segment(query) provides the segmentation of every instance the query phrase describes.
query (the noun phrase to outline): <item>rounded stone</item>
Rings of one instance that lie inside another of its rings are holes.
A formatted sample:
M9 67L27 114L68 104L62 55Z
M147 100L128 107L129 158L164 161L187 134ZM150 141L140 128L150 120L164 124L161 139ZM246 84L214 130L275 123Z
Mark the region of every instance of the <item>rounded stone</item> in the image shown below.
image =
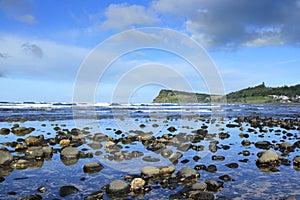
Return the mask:
M79 156L79 152L77 148L73 147L67 147L63 149L62 149L61 153L61 157L64 158L77 158Z
M107 185L106 190L107 194L114 196L116 196L124 194L128 194L130 191L130 186L128 184L121 180L116 180Z
M207 189L210 191L219 191L223 186L223 182L214 180L206 180L205 182L207 185Z
M6 128L1 128L0 131L0 135L8 135L10 133L10 129Z
M146 182L141 178L134 178L131 182L131 190L138 190L143 188Z
M84 173L88 173L89 174L98 172L102 170L103 169L103 165L100 164L102 163L96 162L91 162L86 164L85 164L83 168Z
M38 194L33 194L29 195L23 198L20 198L20 200L42 200L42 196Z
M142 168L142 174L146 176L156 176L160 174L160 170L159 167L151 166L146 166Z
M264 152L261 156L258 161L260 163L266 163L275 161L279 160L279 155L275 152L271 150L267 150L269 151Z
M70 140L68 139L63 139L59 141L59 145L62 147L64 147L69 146L70 142Z

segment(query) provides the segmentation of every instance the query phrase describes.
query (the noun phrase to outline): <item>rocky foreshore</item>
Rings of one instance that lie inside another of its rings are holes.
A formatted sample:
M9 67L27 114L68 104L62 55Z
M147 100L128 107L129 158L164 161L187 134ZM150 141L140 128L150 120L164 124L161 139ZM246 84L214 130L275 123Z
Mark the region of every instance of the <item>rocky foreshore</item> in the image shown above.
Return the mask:
M68 128L65 124L47 123L41 122L40 127L25 126L26 122L8 122L5 127L0 128L0 138L12 136L17 139L13 141L0 143L0 186L6 183L14 173L14 170L28 172L28 169L43 169L46 162L54 162L57 157L65 167L78 166L79 160L85 160L81 166L82 176L91 176L103 173L104 169L112 167L106 164L110 162L120 166L124 161L135 163L140 172L132 174L129 168L127 173L121 176L117 174L111 174L109 180L105 179L104 183L84 191L81 185L72 184L72 178L69 185L57 185L57 191L50 190L46 185L40 185L35 188L26 188L25 184L21 192L13 185L18 179L10 180L12 184L10 191L4 190L0 192L0 198L17 196L24 200L50 198L52 193L58 193L60 197L70 197L78 195L85 199L108 199L125 198L154 199L156 194L159 198L160 193L166 193L169 199L230 199L235 196L243 199L244 195L237 192L228 193L229 189L234 182L247 180L249 178L237 175L248 167L254 167L264 176L268 176L273 173L279 173L282 168L285 172L290 165L295 172L300 174L300 133L300 119L282 119L251 117L245 117L231 118L219 121L199 117L186 119L200 122L201 126L196 129L183 124L185 132L178 132L183 127L178 127L171 122L176 118L165 121L165 129L161 129L160 134L155 134L151 132L143 132L145 126L160 126L157 121L146 125L140 122L140 129L127 132L110 127L106 127L112 134L97 132L88 126L82 129L74 128ZM280 199L296 199L300 193L283 193ZM41 131L41 127L50 127L53 131L46 133ZM211 125L218 127L217 131L211 132ZM88 180L81 178L82 185ZM231 149L239 149L238 153ZM222 192L225 187L227 193ZM144 148L136 148L137 145ZM26 177L30 181L30 176Z

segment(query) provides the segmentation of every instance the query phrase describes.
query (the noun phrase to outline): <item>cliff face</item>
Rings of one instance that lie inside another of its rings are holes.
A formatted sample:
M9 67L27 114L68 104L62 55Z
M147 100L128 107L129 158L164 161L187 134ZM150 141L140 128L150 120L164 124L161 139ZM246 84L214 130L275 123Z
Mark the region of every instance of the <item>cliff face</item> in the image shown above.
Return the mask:
M253 87L251 87L234 92L230 93L226 95L226 101L229 103L300 103L300 84L293 86L274 87L276 88L266 87L264 83L263 84ZM161 90L158 95L153 101L155 103L207 103L216 102L221 101L219 102L224 102L224 96L195 93L179 91L167 90Z

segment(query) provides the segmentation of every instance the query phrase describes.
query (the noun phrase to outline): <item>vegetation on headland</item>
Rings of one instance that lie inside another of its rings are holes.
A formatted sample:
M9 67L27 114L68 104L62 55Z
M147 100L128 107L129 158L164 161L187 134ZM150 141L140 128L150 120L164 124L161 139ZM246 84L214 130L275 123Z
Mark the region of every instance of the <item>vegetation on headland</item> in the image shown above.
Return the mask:
M293 86L271 87L266 87L264 83L254 87L250 87L234 92L229 93L225 96L204 94L205 93L195 93L179 91L169 90L161 90L158 95L153 101L155 103L206 103L223 101L225 97L228 103L300 103L300 84Z

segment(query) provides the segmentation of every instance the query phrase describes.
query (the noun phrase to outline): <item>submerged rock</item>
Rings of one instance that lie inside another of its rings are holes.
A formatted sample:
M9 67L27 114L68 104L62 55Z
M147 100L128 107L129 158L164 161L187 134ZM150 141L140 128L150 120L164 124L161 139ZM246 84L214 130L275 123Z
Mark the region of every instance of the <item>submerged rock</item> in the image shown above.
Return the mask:
M223 186L223 182L215 180L206 180L205 182L207 185L207 189L210 191L217 191L221 190Z
M79 191L75 186L71 186L71 185L69 186L62 186L59 191L59 193L61 197L65 197L71 194L77 193Z
M33 194L29 195L23 198L20 198L20 200L42 200L42 196L38 194Z
M195 178L199 178L200 176L200 174L195 170L189 167L185 167L181 168L177 173L177 176L180 178L189 178L187 179Z

